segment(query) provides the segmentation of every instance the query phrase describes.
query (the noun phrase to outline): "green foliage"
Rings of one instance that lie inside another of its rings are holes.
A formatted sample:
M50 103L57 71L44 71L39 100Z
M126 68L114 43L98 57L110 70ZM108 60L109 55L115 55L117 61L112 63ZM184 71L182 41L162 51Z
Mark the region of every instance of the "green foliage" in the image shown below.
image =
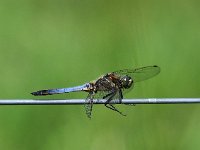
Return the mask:
M144 97L200 97L199 59L200 37L200 19L199 2L194 0L157 1L153 0L147 1L143 0L127 1L97 1L60 0L56 1L22 0L17 1L11 0L0 0L0 66L1 70L0 77L0 99L8 99L35 98L29 93L40 89L75 86L90 81L107 72L128 68L132 68L153 65L161 66L161 73L152 79L137 84L133 90L125 96L125 98ZM82 149L108 150L113 149L118 150L149 149L147 150L166 149L199 149L200 128L199 105L138 105L134 107L123 106L116 106L128 116L123 117L116 113L107 109L103 105L94 107L92 119L88 121L83 106L0 106L0 149L8 150L12 149L29 150ZM71 93L69 94L41 97L45 99L85 98L87 93Z

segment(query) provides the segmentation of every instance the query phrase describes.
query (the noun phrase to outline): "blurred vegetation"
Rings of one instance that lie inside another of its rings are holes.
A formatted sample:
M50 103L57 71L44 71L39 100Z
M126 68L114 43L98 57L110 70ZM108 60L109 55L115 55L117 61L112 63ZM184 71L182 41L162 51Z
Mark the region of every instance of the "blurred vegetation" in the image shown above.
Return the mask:
M154 78L137 84L133 90L127 94L124 98L145 97L200 97L199 59L200 51L200 17L199 2L194 0L186 0L164 1L152 0L148 1L142 0L109 1L85 0L59 0L55 1L49 0L0 0L0 66L1 70L0 77L0 99L10 99L35 98L28 93L40 89L75 86L92 80L105 73L125 68L132 68L156 64L162 68L161 73ZM199 137L200 139L200 121L199 117L200 109L199 105L139 105L135 107L125 106L118 106L128 117L123 117L116 113L107 109L103 106L94 106L92 121L86 117L83 106L0 106L0 149L9 150L13 149L28 150L83 149L108 150L112 149L119 150L146 149L150 150L189 149L196 150L200 149ZM87 93L72 93L68 94L43 97L49 99L85 98Z

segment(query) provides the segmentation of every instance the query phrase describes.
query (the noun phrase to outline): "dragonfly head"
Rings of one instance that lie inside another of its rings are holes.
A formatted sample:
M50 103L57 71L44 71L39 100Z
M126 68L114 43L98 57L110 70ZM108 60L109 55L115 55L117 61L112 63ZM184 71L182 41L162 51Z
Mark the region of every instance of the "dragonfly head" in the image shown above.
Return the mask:
M131 87L133 83L133 79L131 77L127 75L123 76L121 79L121 83L123 88L127 89Z

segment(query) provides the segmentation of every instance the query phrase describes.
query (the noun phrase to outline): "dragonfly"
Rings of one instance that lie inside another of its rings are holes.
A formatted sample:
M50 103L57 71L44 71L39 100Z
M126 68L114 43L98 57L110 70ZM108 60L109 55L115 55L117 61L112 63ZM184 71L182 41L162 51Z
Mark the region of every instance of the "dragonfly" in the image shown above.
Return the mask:
M85 106L86 114L88 118L91 118L92 111L93 105L93 100L96 99L105 99L106 101L104 105L108 108L119 113L120 114L124 116L126 116L125 114L120 111L112 104L111 105L111 101L115 100L119 100L119 103L122 103L123 95L134 87L135 83L146 80L153 77L158 74L159 74L160 70L160 67L156 65L152 66L149 66L132 69L125 69L112 72L101 76L97 79L79 86L71 87L67 88L49 89L41 90L34 92L31 93L32 95L37 96L43 96L47 95L60 94L72 92L77 92L81 91L88 92L88 96L85 100Z

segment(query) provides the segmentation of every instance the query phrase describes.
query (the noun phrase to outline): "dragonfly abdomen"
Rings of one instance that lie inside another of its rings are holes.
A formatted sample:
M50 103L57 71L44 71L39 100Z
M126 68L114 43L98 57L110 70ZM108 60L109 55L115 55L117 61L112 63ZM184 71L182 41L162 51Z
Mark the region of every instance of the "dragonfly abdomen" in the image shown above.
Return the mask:
M31 93L32 95L37 96L43 96L48 95L59 94L73 92L82 91L86 91L89 87L89 85L87 84L84 84L84 85L68 88L53 89L41 90L34 92Z
M68 93L64 91L66 90L62 89L50 89L46 90L42 90L30 93L35 96L40 96L51 95L55 94Z

